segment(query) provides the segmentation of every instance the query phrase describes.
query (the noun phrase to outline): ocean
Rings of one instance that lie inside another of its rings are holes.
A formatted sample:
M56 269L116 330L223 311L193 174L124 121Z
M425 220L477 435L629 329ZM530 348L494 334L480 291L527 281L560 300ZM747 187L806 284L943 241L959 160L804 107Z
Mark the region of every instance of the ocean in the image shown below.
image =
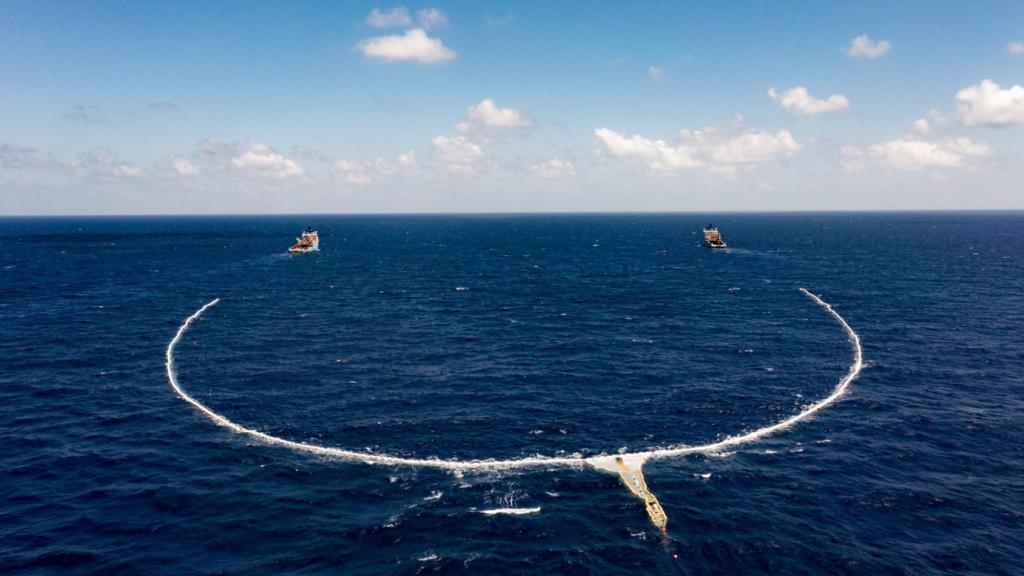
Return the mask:
M1024 212L995 213L887 213L0 218L0 573L24 574L1024 574ZM669 518L666 534L658 531L618 477L582 463L587 458L710 444L757 431L793 416L832 394L854 363L855 347L839 320L799 289L804 288L830 305L861 339L865 366L837 400L781 431L727 448L651 459L642 471ZM173 350L173 374L183 392L221 418L289 445L233 431L175 393L165 364L169 345L189 317L214 300L182 333ZM320 232L320 252L289 255L286 248L307 224ZM714 252L701 246L701 229L709 220L720 228L730 248ZM306 445L368 455L363 459L305 450ZM460 462L514 462L501 468L465 468ZM420 460L455 462L448 468L412 465Z

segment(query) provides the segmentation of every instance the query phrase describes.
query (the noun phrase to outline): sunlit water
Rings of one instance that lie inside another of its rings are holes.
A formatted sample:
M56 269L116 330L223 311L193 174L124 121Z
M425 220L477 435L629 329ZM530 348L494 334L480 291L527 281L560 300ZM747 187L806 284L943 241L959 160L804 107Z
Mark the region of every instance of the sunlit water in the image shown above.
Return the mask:
M633 568L655 573L1015 573L1024 569L1022 527L1024 316L1024 218L1020 215L732 215L713 218L732 248L714 253L700 247L701 216L382 217L0 220L0 435L5 489L0 504L0 569L44 573L582 573L615 574ZM782 421L830 393L851 366L850 340L837 321L797 290L802 285L823 296L861 334L867 367L843 398L798 426L728 451L651 461L644 471L672 521L665 540L616 478L582 466L456 472L352 463L271 446L218 427L171 391L164 370L164 350L186 317L214 298L222 299L184 333L174 355L180 385L196 399L238 424L292 441L409 458L479 459L568 458L714 442ZM284 250L307 223L320 229L321 253L288 256Z

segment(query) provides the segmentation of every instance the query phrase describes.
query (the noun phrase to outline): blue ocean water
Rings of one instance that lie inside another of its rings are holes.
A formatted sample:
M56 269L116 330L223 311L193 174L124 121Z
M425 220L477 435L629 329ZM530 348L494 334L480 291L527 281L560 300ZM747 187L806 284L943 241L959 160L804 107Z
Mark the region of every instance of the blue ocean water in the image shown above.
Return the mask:
M713 216L731 247L715 253L700 247L700 229L709 217L696 215L371 216L1 219L0 241L0 572L26 574L624 574L1022 574L1024 562L1024 213L904 214L734 214ZM283 438L376 453L466 459L597 454L711 441L778 422L831 391L851 363L851 346L837 322L799 292L801 286L823 296L860 333L868 366L840 402L791 429L733 451L648 462L645 477L669 515L668 535L662 536L617 478L585 467L451 473L339 461L261 444L214 425L170 390L164 369L164 350L185 318L214 297L222 299L186 333L175 354L179 381L196 398L235 421ZM287 255L290 240L307 224L320 229L321 253ZM540 508L522 516L482 514L500 508Z

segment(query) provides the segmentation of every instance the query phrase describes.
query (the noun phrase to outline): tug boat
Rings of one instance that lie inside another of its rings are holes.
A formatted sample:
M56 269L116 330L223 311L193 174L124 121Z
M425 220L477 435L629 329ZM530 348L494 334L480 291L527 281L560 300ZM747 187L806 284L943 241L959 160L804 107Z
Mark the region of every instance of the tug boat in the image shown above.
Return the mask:
M296 243L288 249L290 253L299 253L317 251L319 250L319 241L318 232L307 226L307 229L301 233L301 236L296 238Z
M718 229L709 223L703 230L703 237L705 246L712 249L722 249L727 247Z

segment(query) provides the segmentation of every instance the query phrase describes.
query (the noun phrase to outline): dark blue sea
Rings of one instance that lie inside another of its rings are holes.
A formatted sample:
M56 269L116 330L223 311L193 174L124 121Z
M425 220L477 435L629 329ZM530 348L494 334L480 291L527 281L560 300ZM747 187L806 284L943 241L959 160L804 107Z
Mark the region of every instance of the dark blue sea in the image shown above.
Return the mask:
M145 218L0 218L0 574L908 574L1024 574L1024 214L1016 213L179 217ZM830 393L853 362L851 342L837 321L798 290L803 286L832 304L862 338L866 367L839 401L790 429L728 451L649 461L643 471L670 518L663 536L617 477L585 466L460 472L344 461L269 445L217 426L174 393L165 372L165 349L183 321L205 303L220 298L184 335L174 354L179 381L196 399L239 424L286 439L393 456L467 460L602 454L708 442L771 425ZM320 231L321 252L289 256L286 248L307 224ZM710 219L723 231L729 250L703 249L699 230ZM532 510L521 515L483 513L514 508Z

